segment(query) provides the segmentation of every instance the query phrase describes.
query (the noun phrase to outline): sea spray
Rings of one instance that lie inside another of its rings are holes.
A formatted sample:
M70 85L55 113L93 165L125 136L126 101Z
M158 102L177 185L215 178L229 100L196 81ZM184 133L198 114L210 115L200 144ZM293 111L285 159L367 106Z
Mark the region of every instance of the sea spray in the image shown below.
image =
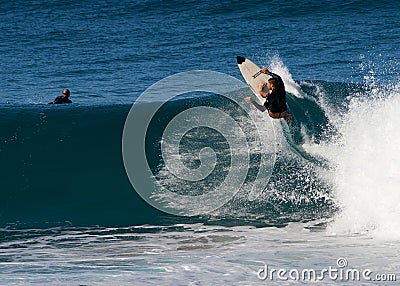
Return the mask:
M400 238L400 137L399 129L400 121L398 114L400 107L400 98L396 87L389 90L377 87L375 85L350 101L348 113L340 128L341 136L341 147L337 149L335 160L336 168L333 176L335 188L335 197L341 209L333 224L328 227L329 233L370 233L375 237L394 239Z
M293 79L291 74L287 66L285 66L283 62L278 55L274 55L270 60L269 66L270 65L271 72L275 73L281 76L283 80L285 85L286 91L294 95L298 98L303 98L305 97L309 99L313 99L312 98L302 91L300 85L296 83Z

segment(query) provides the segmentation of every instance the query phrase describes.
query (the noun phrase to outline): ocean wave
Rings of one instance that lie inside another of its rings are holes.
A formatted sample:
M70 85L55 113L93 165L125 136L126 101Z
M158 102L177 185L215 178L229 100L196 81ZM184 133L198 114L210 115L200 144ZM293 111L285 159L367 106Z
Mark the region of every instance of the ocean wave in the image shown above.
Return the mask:
M2 178L0 220L2 224L18 221L36 223L46 223L68 221L78 224L133 224L155 222L171 217L155 210L142 201L129 183L122 162L121 147L122 133L125 121L130 105L98 106L58 106L36 105L29 107L25 106L18 108L2 107L1 113L2 118L0 152L2 168ZM255 202L243 201L239 194L232 204L244 203L240 216L229 207L214 214L216 217L247 218L262 215L272 221L280 218L285 211L291 212L298 209L292 218L301 216L303 201L309 207L312 200L317 201L310 213L310 218L320 206L319 202L323 195L306 191L312 189L319 194L319 187L312 187L313 183L320 186L310 165L315 165L306 159L291 152L290 149L283 149L273 172L272 187L266 191L269 195L263 198L264 194ZM168 121L181 111L197 105L205 105L228 109L227 101L219 96L207 94L171 101L158 113L148 131L147 158L154 174L163 177L164 184L174 179L162 172L164 167L160 151L161 135ZM326 120L315 102L290 96L289 100L296 122L287 134L290 138L294 138L298 147L304 140L302 133L305 129L310 137L320 138ZM219 146L219 159L226 162L230 160L225 151L226 147L218 136L207 136L208 129L202 136L193 136L185 139L182 147L188 153L187 164L196 164L191 152L196 149L196 144L203 146L205 141L212 145ZM252 156L252 168L246 177L248 181L252 180L251 172L259 168L260 154L269 150L257 150ZM210 177L214 179L203 184L219 185L217 178L225 176L224 163L220 163L219 167ZM242 113L232 105L233 115L242 120ZM273 203L268 214L264 213L266 200ZM238 97L246 96L248 89L238 90ZM245 204L259 205L248 209ZM315 126L318 120L317 129L311 129L306 126ZM253 136L250 129L247 137ZM175 192L179 190L175 181ZM283 208L278 213L276 208ZM302 99L303 103L295 102Z

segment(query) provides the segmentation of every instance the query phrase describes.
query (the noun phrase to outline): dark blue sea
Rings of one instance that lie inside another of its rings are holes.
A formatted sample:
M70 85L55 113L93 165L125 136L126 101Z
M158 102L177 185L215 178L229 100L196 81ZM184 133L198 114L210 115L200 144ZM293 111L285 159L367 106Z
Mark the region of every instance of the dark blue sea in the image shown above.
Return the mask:
M396 285L400 272L400 118L400 1L160 1L105 1L15 1L0 2L0 285L306 285L317 282L322 285ZM282 76L286 87L288 105L293 115L292 123L271 119L243 100L246 96L255 97L245 83L236 62L238 54ZM65 87L70 89L72 104L50 105Z

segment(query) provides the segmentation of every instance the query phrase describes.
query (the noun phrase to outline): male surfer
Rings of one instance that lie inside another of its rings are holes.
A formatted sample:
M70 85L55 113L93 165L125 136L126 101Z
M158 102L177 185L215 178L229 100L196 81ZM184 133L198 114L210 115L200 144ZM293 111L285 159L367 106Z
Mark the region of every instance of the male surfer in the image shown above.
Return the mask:
M59 104L68 103L72 103L72 102L69 98L70 94L70 90L68 89L64 89L61 96L56 97L54 101L49 103L50 104Z
M246 101L253 104L256 108L263 112L267 110L270 117L275 119L284 118L288 122L290 122L292 118L292 114L287 113L286 94L284 83L280 76L271 72L266 68L262 68L261 71L263 73L272 76L267 82L260 85L258 92L263 98L267 98L263 106L259 104L250 97L245 98Z

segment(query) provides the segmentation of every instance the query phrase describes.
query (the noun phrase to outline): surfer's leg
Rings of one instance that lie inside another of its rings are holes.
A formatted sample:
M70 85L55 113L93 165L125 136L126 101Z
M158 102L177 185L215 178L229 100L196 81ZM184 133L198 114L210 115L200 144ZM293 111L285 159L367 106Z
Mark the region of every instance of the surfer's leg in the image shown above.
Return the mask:
M290 110L288 105L286 105L286 109L287 107L286 112L285 117L284 117L287 123L290 123L292 119L292 114Z
M288 123L290 123L292 119L292 114L291 113L287 113L284 117L285 121Z

